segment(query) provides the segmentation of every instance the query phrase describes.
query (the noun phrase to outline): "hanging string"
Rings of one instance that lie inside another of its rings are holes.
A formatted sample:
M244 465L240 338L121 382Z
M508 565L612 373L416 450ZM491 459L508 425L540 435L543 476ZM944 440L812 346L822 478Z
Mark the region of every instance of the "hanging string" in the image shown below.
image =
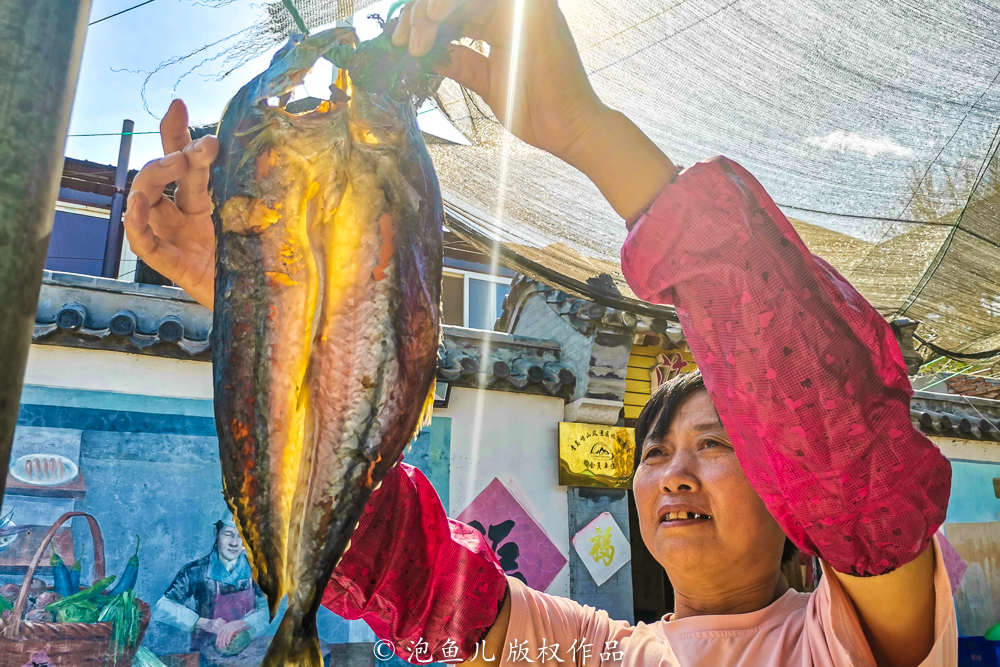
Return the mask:
M979 360L988 359L1000 355L1000 349L991 350L977 353L963 353L947 350L929 342L916 334L912 336L919 342L935 353L941 356L957 360Z
M291 15L299 30L304 34L308 34L308 29L304 21L291 0L282 0L283 5Z

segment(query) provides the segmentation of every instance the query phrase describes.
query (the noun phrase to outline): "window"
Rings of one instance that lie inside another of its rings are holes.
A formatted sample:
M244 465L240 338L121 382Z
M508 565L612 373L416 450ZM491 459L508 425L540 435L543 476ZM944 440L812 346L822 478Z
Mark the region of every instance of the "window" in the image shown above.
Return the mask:
M457 270L448 268L444 274L442 319L444 324L486 330L493 330L496 322L502 313L504 299L510 291L510 278Z
M56 207L45 266L46 269L94 276L101 276L110 215L108 210L92 206L76 204L58 201Z

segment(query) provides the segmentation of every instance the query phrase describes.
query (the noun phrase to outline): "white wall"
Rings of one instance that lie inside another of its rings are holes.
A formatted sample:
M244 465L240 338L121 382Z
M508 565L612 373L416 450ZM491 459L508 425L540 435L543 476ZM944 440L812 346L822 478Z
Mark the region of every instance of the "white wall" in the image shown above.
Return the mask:
M435 409L434 415L452 418L450 445L451 456L449 516L456 517L496 477L507 486L507 478L512 477L526 497L518 498L562 553L568 558L569 548L567 491L558 485L558 424L564 417L564 400L555 398L498 391L482 391L455 387L452 392L448 409ZM569 573L566 565L545 591L560 596L569 596Z
M213 399L212 364L204 361L188 361L102 350L92 350L46 345L31 345L24 382L29 385L116 392L152 396L205 399Z
M951 460L959 460L974 461L1000 463L1000 442L970 440L946 437L930 436L930 438L947 458Z
M456 516L496 477L509 487L509 477L517 482L511 492L523 491L524 497L518 499L566 557L569 553L567 488L558 486L558 424L564 417L564 400L556 398L507 392L453 388L449 409L435 409L434 415L451 418L450 516ZM150 356L32 344L24 383L29 385L116 392L128 394L177 398L213 399L211 363L167 359ZM568 565L554 579L546 591L563 597L569 594Z

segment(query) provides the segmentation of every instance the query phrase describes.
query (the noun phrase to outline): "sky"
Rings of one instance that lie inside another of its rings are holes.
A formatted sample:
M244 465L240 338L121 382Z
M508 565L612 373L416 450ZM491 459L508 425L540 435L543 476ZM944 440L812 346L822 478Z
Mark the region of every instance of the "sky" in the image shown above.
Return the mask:
M242 85L266 68L274 47L220 81L215 78L221 67L213 62L189 76L181 78L201 57L169 67L153 76L145 88L149 111L143 107L142 88L146 75L161 63L221 40L254 23L261 15L260 0L235 0L222 6L207 6L195 0L155 0L148 4L101 22L88 28L65 153L69 157L107 164L116 164L123 119L135 121L130 168L139 168L147 162L163 155L158 135L138 133L157 131L160 118L174 97L182 98L189 107L191 124L198 125L218 122L226 104ZM438 111L421 113L420 122L422 129L461 142L465 141ZM93 0L90 21L95 21L138 4L141 0ZM384 13L391 0L385 0L360 12L355 24L361 38L369 38L378 31L377 23L363 17L374 12ZM72 136L109 134L113 136Z

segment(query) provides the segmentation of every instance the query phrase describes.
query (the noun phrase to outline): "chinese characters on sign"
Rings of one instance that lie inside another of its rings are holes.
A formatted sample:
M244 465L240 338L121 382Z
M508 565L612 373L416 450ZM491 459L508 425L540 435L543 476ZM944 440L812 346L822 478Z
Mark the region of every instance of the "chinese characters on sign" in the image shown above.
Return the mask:
M629 488L633 471L635 446L634 441L634 430L630 428L562 422L559 426L559 455L560 461L559 484L563 486L581 486L611 488Z
M544 591L567 562L566 556L562 553L536 521L500 480L495 478L456 518L484 534L497 555L505 573L520 580L536 590Z
M603 512L578 532L572 539L572 543L577 553L598 586L602 585L630 559L630 546L627 536L609 512Z
M569 662L577 664L587 664L594 654L593 643L584 638L573 640L573 644L561 652L559 643L549 644L546 639L542 638L540 647L534 647L526 640L513 640L509 642L505 659L509 663L560 663ZM399 653L410 664L428 664L432 662L449 663L464 662L458 656L458 644L452 639L448 639L440 650L443 658L435 660L425 639L421 638L412 646ZM621 663L625 656L617 640L604 641L604 647L600 654L601 661L605 663ZM482 650L482 660L486 662L499 662L497 654L488 654L486 647L486 640L481 640L476 646L474 655L467 659L474 660L478 659ZM382 640L376 645L375 656L380 661L388 660L392 657L391 644L386 640ZM389 653L384 652L385 647L390 647ZM381 644L384 651L378 650Z
M602 531L601 527L595 527L595 536L590 538L590 542L594 545L590 552L591 556L596 563L604 559L604 565L609 566L614 559L615 549L611 542L612 536L612 528L608 527Z
M656 358L656 364L650 370L650 393L655 392L660 385L676 376L682 370L687 366L689 362L683 358L679 352L671 354L658 354Z

